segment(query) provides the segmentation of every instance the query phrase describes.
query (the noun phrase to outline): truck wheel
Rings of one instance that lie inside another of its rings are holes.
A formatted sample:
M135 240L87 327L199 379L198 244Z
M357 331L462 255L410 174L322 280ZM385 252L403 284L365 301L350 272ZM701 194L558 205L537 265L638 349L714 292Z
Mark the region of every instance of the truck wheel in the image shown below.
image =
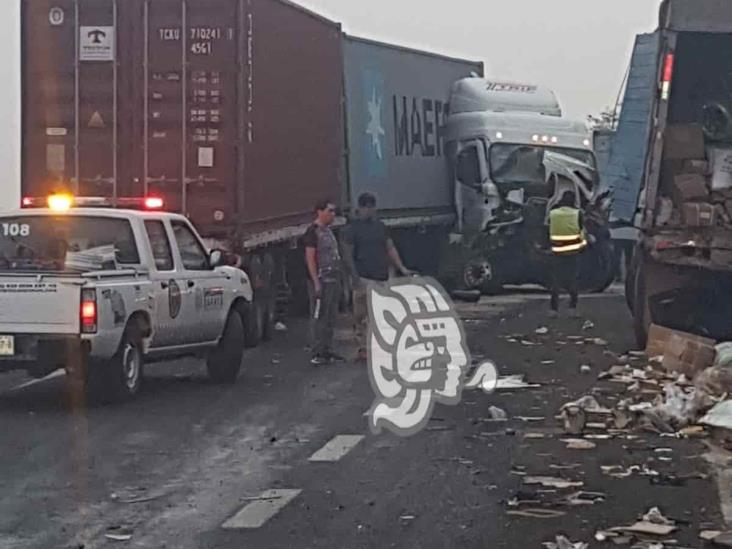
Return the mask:
M125 330L119 349L109 362L88 362L86 376L87 393L91 399L100 399L106 402L120 402L129 400L135 397L140 391L143 379L144 361L142 338L137 327L132 325Z
M246 343L247 347L255 347L263 340L266 309L266 301L264 298L267 292L266 291L263 266L259 257L254 257L250 263L247 270L252 282L254 292L252 301L247 311L246 326Z
M263 306L262 321L262 340L267 341L271 340L274 334L274 326L276 318L277 286L276 279L276 267L274 259L269 254L265 256L263 263L263 271L265 290L262 295Z
M239 375L245 344L245 329L241 316L236 310L232 310L229 314L222 336L216 349L212 351L207 360L207 368L210 379L217 383L234 383Z
M634 291L632 312L633 314L633 326L637 345L644 350L647 344L648 330L651 324L650 311L642 259L639 258L635 271Z

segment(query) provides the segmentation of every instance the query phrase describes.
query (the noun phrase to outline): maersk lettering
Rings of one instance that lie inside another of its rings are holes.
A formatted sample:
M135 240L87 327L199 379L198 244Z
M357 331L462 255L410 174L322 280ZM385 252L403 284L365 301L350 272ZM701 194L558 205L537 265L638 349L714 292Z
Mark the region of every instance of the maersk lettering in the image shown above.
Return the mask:
M398 96L394 95L392 99L393 111L395 155L411 157L419 155L425 157L441 157L443 148L440 131L446 111L444 101L425 98Z

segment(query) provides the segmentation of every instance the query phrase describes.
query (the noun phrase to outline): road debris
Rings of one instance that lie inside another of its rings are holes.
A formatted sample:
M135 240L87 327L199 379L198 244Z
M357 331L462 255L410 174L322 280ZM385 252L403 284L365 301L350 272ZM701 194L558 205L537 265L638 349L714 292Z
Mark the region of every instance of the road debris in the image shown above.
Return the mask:
M560 439L567 444L566 448L573 450L588 450L596 448L596 444L590 441L582 439Z
M590 320L586 320L583 325L582 328L583 332L584 331L592 330L595 326L595 324Z
M549 333L549 329L546 327L542 327L534 331L538 335L545 335Z
M494 421L507 421L508 417L507 413L501 408L494 406L489 407L489 412L490 418Z
M555 542L546 542L542 544L549 549L588 549L589 545L583 542L572 542L566 537L562 535L557 535Z
M281 332L285 332L289 329L288 328L283 322L279 321L280 322L276 322L274 327L275 331Z
M655 507L649 510L640 520L628 526L620 526L609 529L609 532L619 532L659 536L665 536L677 530L678 528L673 520L669 519L662 514L659 508Z
M592 372L592 370L591 366L587 365L581 365L580 368L580 373L584 374L588 374Z
M507 515L531 518L547 519L552 518L557 518L566 515L566 512L554 509L538 508L524 508L526 509L508 510L506 513Z
M726 400L713 407L700 421L701 424L724 429L732 430L732 400Z
M515 374L517 375L502 376L497 380L496 389L499 390L510 390L532 388L538 388L542 386L538 384L530 384L525 381L525 375L521 374Z
M581 481L573 481L556 477L544 476L527 476L523 478L523 483L527 485L540 485L544 487L562 489L574 487L580 487L585 484Z

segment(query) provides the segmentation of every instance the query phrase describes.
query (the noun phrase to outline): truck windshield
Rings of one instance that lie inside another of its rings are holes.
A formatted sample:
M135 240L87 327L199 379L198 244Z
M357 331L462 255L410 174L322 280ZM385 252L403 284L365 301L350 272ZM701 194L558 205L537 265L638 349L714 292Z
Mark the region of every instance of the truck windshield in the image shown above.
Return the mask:
M546 151L553 151L574 158L594 167L594 156L592 152L586 150L516 144L493 144L490 150L490 159L491 179L495 184L528 185L540 185L545 183L545 170L543 164L544 155Z
M86 216L43 216L25 215L8 217L0 216L0 271L27 272L82 272L104 270L116 270L120 264L139 264L139 255L129 220Z

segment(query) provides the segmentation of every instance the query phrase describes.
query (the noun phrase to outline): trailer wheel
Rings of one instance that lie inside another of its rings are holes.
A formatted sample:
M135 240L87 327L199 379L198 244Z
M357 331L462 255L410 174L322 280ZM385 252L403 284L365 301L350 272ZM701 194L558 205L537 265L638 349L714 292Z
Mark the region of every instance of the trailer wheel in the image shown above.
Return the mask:
M651 322L651 316L645 277L645 270L642 258L639 258L636 267L635 274L633 305L632 309L633 315L633 326L637 344L643 350L647 344L648 332Z
M246 341L244 324L238 310L232 309L227 319L223 334L216 349L207 357L207 367L209 378L216 383L235 383L240 371Z
M276 276L276 263L271 255L267 254L264 258L263 263L263 274L264 290L261 295L263 303L262 308L262 340L267 341L271 340L274 334L274 326L276 318L277 287Z
M246 331L246 343L247 347L255 347L262 341L264 336L265 310L266 300L262 298L266 291L266 286L263 265L259 257L254 257L249 264L247 269L253 288L253 299L247 310L247 316L245 325Z

